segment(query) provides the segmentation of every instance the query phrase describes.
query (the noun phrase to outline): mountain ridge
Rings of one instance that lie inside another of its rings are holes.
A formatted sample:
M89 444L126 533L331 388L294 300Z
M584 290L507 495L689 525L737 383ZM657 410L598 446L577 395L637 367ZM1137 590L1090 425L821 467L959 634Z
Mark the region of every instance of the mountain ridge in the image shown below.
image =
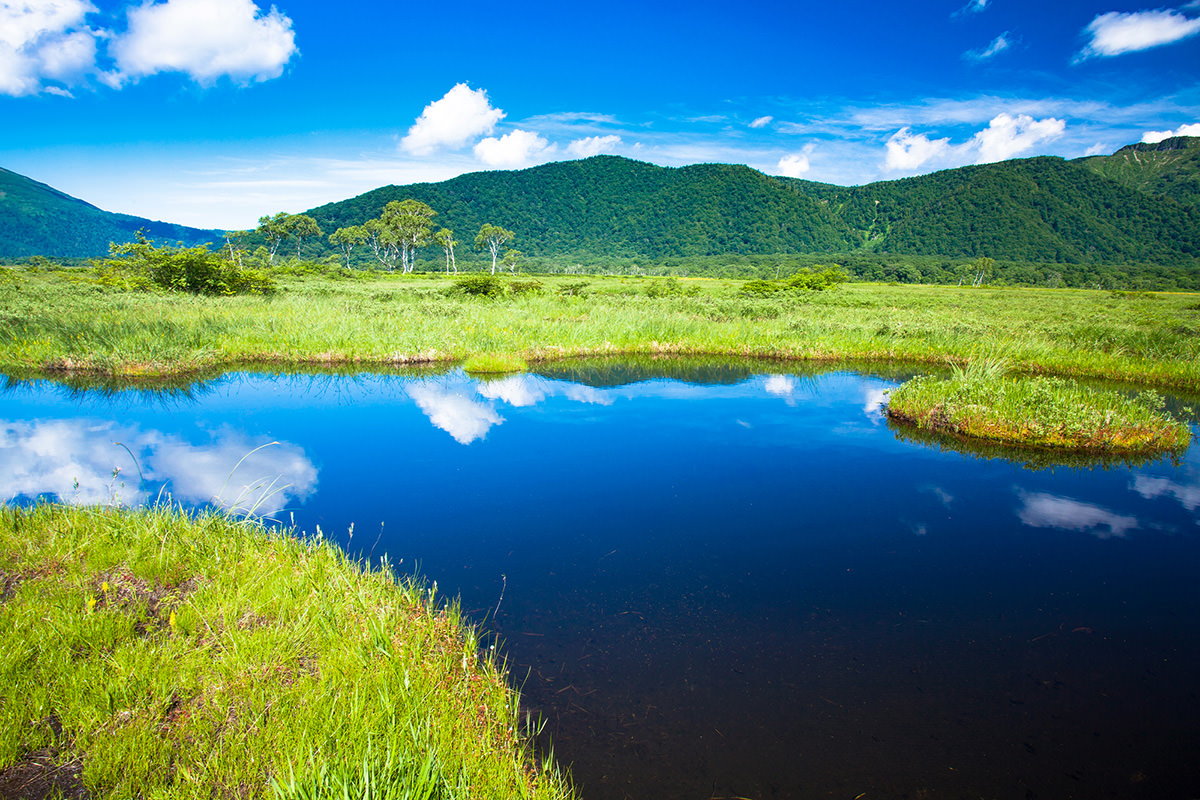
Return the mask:
M565 261L611 258L667 259L684 257L789 254L844 254L970 258L984 256L1010 261L1075 264L1159 264L1200 271L1200 137L1177 137L1157 143L1128 145L1109 155L1069 160L1047 156L960 167L923 175L848 187L765 174L742 164L710 164L664 167L613 155L550 163L521 170L467 173L442 182L384 186L306 211L328 233L377 216L389 201L413 198L437 210L436 224L455 230L466 251L482 223L496 223L517 232L513 245L528 255ZM155 239L190 244L215 240L219 233L106 212L53 188L0 168L0 256L102 256L110 241L128 241L142 227ZM333 253L325 238L305 245L306 255L320 257Z

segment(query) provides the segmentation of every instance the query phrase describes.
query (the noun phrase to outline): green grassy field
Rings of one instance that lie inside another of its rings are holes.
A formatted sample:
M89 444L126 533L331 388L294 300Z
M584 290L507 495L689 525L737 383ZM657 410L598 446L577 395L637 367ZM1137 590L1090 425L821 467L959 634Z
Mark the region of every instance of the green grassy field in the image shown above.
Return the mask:
M386 563L364 570L331 545L212 515L194 519L172 510L127 511L48 507L0 510L0 797L272 798L301 800L570 798L574 792L548 759L539 759L532 750L530 725L500 663L458 612L420 582L397 581Z
M761 298L740 296L741 281L693 279L658 286L649 278L538 277L542 292L492 298L447 295L450 282L439 275L402 276L367 272L339 279L320 275L279 275L280 292L271 297L205 297L120 290L99 284L87 270L11 271L0 281L0 371L18 375L70 370L129 375L164 374L256 364L401 364L489 356L533 362L579 355L697 353L794 359L899 361L913 363L967 362L979 358L1002 358L1020 372L1123 379L1155 386L1200 389L1200 294L1123 294L1098 291L863 284L851 283L825 292L787 293Z

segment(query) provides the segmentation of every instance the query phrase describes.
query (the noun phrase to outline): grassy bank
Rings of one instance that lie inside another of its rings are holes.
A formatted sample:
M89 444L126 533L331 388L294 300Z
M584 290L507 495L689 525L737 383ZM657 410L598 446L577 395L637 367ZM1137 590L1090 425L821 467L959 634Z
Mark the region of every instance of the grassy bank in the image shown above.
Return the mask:
M1109 389L1088 388L1068 379L1044 377L1017 377L1006 375L1002 363L979 361L964 369L955 369L951 378L915 377L891 393L886 411L890 419L933 433L947 433L995 443L1114 455L1151 453L1186 449L1191 437L1189 425L1173 418L1164 408L1163 398L1150 390L1131 397Z
M163 509L138 512L43 507L0 510L0 796L192 798L566 798L572 793L549 763L536 760L517 699L502 670L452 605L443 605L420 583L397 582L386 565L363 571L333 547L217 517L191 518Z
M740 281L692 280L662 284L646 278L539 277L540 291L496 298L447 295L450 282L440 276L402 276L368 273L341 278L278 275L281 291L272 297L211 298L130 291L100 285L81 271L13 272L0 286L0 371L16 374L79 370L135 375L176 372L254 364L395 364L462 359L479 354L534 363L570 355L685 353L828 360L870 359L928 363L1002 357L1020 371L1124 379L1155 385L1200 389L1200 296L1184 294L1125 294L1080 290L1016 289L848 284L831 291L746 297Z

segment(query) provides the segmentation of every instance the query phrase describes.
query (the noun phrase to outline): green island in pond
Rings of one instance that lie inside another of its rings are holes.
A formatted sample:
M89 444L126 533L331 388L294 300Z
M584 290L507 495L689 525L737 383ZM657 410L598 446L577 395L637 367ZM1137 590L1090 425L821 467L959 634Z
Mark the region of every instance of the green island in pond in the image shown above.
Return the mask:
M928 432L961 436L968 439L1010 445L1099 454L1122 455L1185 450L1191 439L1190 427L1165 411L1163 398L1149 389L1133 396L1111 389L1087 387L1069 379L1039 376L1030 377L1006 375L1003 363L978 361L965 369L955 368L952 377L917 376L891 392L886 410L890 420Z

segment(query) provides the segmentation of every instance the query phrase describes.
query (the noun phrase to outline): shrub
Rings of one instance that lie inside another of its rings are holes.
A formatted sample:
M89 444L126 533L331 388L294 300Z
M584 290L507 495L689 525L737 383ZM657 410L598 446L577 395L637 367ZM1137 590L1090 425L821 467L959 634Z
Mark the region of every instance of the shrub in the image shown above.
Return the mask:
M486 273L467 273L455 279L452 286L448 289L448 293L482 297L497 297L503 295L506 290L505 281L500 277Z
M694 296L699 294L701 288L696 285L684 285L677 277L651 281L646 287L645 292L647 296L654 298L681 296Z
M783 288L781 285L771 281L759 279L746 281L739 291L740 295L748 297L767 297L774 294Z
M123 270L128 269L145 275L153 285L161 289L207 295L270 294L275 290L274 280L261 271L242 267L203 246L185 248L181 246L157 246L139 233L137 242L110 245L110 258L97 266L102 277L107 269Z
M786 280L785 284L787 289L804 291L806 290L819 291L835 287L848 280L847 274L839 267L829 267L818 272L808 268L802 269Z
M516 296L529 295L539 295L543 293L544 289L543 284L537 280L532 279L528 280L508 280L508 289L510 293Z
M559 295L565 297L581 297L586 295L586 291L590 285L588 281L579 281L562 284L557 289Z

